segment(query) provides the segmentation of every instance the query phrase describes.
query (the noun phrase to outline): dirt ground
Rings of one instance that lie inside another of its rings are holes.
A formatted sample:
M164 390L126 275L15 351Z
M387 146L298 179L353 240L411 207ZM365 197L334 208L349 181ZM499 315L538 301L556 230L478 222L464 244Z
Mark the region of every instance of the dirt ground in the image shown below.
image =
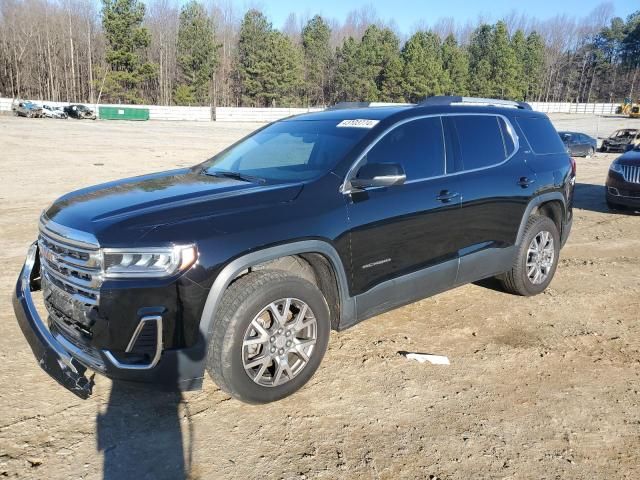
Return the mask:
M607 212L602 184L614 155L599 154L590 159L579 159L574 228L550 288L538 297L522 298L501 293L493 282L465 286L361 323L347 332L333 333L325 360L308 386L294 396L274 404L252 407L230 399L208 379L202 392L167 394L124 387L98 376L93 398L83 402L63 389L40 370L14 319L10 296L28 246L36 237L38 215L55 197L76 188L113 179L197 163L258 126L250 124L142 123L38 120L0 116L0 362L0 477L44 479L140 479L303 478L406 479L533 478L540 479L639 478L640 468L640 215ZM574 129L604 136L620 126L640 125L640 120L557 115L553 119L558 129ZM451 366L436 366L407 360L396 352L406 350L448 355Z

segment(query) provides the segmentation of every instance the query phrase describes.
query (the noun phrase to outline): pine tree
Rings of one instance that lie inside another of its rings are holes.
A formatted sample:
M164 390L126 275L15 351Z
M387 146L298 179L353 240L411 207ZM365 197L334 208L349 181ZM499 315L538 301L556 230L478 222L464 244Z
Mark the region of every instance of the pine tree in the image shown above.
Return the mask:
M345 101L366 101L370 86L368 83L367 74L361 54L360 46L353 37L348 37L344 41L341 47L337 48L336 59L335 90L334 95L334 101L338 102Z
M544 72L544 62L545 48L544 41L538 33L532 32L527 36L525 54L523 64L523 75L527 82L523 100L532 101L539 99L542 93Z
M303 86L302 69L303 60L301 51L290 38L279 31L274 30L270 33L265 52L267 56L266 69L262 78L263 91L257 96L263 106L299 106L301 90Z
M238 48L238 62L237 71L240 82L243 103L258 106L264 106L289 105L299 100L299 93L302 82L302 58L300 52L293 44L290 39L280 32L273 29L270 23L262 13L256 10L249 10L245 16L241 25Z
M490 52L489 58L492 69L492 74L494 81L494 87L491 95L498 98L512 99L518 97L518 72L516 55L511 45L506 24L500 20L494 25L491 37Z
M453 34L449 34L446 38L442 46L442 57L445 81L443 88L443 93L449 95L468 95L469 91L469 64L467 52L459 46Z
M511 39L511 44L516 60L516 74L515 79L516 89L516 93L513 98L516 100L524 100L528 89L528 84L529 82L525 72L525 66L527 50L527 41L523 31L521 30L517 30Z
M180 14L177 41L177 61L179 69L178 85L173 100L178 104L207 104L210 100L210 88L211 80L217 61L217 46L214 40L213 22L208 16L203 5L195 0L191 0L183 6Z
M468 49L469 51L469 73L470 83L469 87L471 95L481 97L488 97L492 95L495 89L495 83L493 77L493 73L491 64L489 60L492 40L492 27L484 23L473 32Z
M364 100L373 101L402 101L402 63L399 51L399 40L393 31L387 28L382 29L374 25L370 25L365 32L359 47L360 55L365 71L367 88Z
M263 82L265 73L268 67L268 59L265 50L269 40L272 29L271 25L263 14L257 10L253 9L246 13L241 24L239 33L238 48L237 71L241 96L243 104L255 105L257 96L263 92Z
M104 77L103 95L108 101L116 103L143 103L142 85L156 77L156 65L143 61L143 55L150 42L150 36L148 30L142 26L145 12L145 5L140 0L102 0L102 20L107 46L105 58L109 68Z
M407 42L402 51L402 55L404 62L404 84L407 101L417 102L430 95L441 95L444 91L446 79L443 69L443 62L440 38L433 32L418 31Z
M306 24L302 31L302 42L304 54L304 63L305 83L304 87L306 100L308 104L315 105L325 105L330 94L331 74L331 66L333 57L330 45L331 30L328 25L321 16L316 15Z

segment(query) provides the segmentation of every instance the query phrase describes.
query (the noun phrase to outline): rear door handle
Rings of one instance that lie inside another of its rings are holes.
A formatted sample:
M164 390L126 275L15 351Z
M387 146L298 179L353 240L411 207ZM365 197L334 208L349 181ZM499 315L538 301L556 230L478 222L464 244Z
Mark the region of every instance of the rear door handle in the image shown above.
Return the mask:
M447 190L442 190L436 198L438 200L444 203L450 201L455 198L460 196L460 194L456 192L450 192Z
M535 180L527 177L521 177L517 183L519 185L524 188L528 187L529 186L534 183L535 183Z

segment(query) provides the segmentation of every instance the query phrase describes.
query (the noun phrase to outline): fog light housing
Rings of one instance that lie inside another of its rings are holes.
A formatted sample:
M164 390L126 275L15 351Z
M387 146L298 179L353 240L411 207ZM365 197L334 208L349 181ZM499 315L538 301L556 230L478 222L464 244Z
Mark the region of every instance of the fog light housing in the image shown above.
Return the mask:
M612 195L616 196L620 196L620 194L617 188L613 187L608 187L608 192Z

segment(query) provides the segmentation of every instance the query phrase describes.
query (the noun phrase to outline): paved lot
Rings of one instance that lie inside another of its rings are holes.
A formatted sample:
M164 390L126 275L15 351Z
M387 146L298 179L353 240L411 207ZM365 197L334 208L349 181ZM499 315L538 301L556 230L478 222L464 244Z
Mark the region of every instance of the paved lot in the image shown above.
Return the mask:
M492 282L466 286L369 320L332 337L325 361L308 386L293 397L272 405L252 407L231 400L209 380L201 392L171 395L126 388L98 377L94 397L83 402L59 387L39 369L16 324L10 303L11 292L29 243L35 239L38 213L59 195L89 184L197 163L258 126L246 124L141 123L58 121L0 117L0 321L0 477L44 479L207 478L370 478L374 479L423 478L637 478L640 474L640 215L607 212L601 188L613 154L579 160L574 231L562 255L557 275L547 292L534 298L520 298L501 293ZM640 125L640 120L555 115L556 127L603 135L623 126ZM422 365L397 355L400 350L431 352L449 356L451 366Z

